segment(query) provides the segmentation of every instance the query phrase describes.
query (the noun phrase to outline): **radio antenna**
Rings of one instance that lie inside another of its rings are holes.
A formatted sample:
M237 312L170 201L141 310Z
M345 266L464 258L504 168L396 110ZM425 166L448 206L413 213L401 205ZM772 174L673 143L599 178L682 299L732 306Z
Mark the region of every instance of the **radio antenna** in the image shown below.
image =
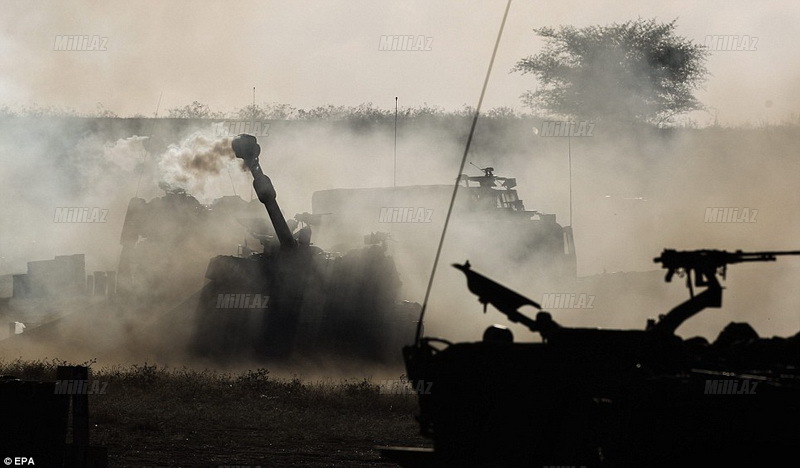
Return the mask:
M135 194L135 198L138 198L139 191L142 178L147 158L148 151L143 148L142 163L141 162L140 172L138 180ZM154 115L153 125L151 127L150 138L152 138L154 131L154 129L160 106L160 104L163 94L161 90Z
M491 72L512 0L508 0L499 30L476 109L473 117L471 126L465 148L457 175L439 243L437 249L432 269L427 286L416 331L415 340L415 345L418 346L421 337L424 315L426 311L431 290L441 253L443 244L459 186L460 177L463 171L474 133Z
M397 124L398 102L398 97L395 97L395 103L396 103L395 107L394 130L394 159L393 182L393 188L396 188L396 177L397 155Z

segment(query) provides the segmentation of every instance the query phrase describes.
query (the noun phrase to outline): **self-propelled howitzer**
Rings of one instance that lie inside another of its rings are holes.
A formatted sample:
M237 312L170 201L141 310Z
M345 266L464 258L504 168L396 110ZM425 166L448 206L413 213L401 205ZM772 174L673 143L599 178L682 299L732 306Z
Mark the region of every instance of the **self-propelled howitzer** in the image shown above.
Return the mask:
M237 157L242 159L253 175L253 186L260 201L264 204L278 241L262 233L253 233L263 244L263 252L248 250L237 256L217 256L209 262L206 277L210 280L200 293L193 345L196 354L215 360L281 360L305 357L344 357L380 361L390 360L395 354L390 352L412 336L415 325L414 315L419 305L397 301L400 282L393 259L387 255L385 245L368 245L340 256L330 254L312 244L310 226L301 226L311 219L302 216L290 227L280 210L273 184L263 172L259 160L261 150L254 136L240 134L231 144Z

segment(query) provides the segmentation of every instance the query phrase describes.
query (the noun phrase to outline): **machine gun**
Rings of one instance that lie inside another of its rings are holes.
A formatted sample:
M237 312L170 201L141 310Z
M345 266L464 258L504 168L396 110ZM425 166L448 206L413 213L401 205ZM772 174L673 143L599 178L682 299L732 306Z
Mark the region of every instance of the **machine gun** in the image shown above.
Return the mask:
M669 335L673 334L682 323L705 308L714 307L721 307L722 289L716 274L725 279L728 264L759 261L775 261L778 255L800 255L800 251L782 251L752 252L713 250L679 251L672 249L666 249L654 261L661 262L668 271L665 280L669 283L677 272L679 276L686 275L691 298L660 317L659 322L648 325L648 330ZM484 306L484 313L488 304L492 304L513 322L522 324L532 331L541 333L545 339L550 331L560 328L548 312L542 311L538 312L534 320L517 311L522 305L531 305L541 310L541 306L534 301L511 290L472 270L469 261L462 265L452 264L466 275L469 290L476 295ZM708 288L695 297L694 291L695 286Z
M660 257L654 258L654 262L660 263L668 270L665 279L669 283L676 272L680 276L686 275L686 282L690 292L690 299L674 308L649 329L658 332L672 334L683 322L703 309L709 307L721 307L722 299L722 288L717 277L717 273L725 280L728 265L737 263L761 261L775 261L778 255L800 255L800 251L775 251L753 252L713 250L677 251L673 249L665 249ZM705 291L695 296L693 287L707 287ZM694 274L694 283L691 281Z
M494 168L492 167L488 167L482 168L476 165L472 162L470 162L470 164L477 168L483 172L484 172L484 177L492 177L493 175Z
M494 188L497 182L501 182L501 186L506 189L510 190L517 186L516 178L511 178L495 176L493 173L495 169L492 167L488 167L482 168L471 162L469 163L484 173L484 176L467 176L466 174L462 174L459 178L459 182L465 182L468 187L470 182L478 182L482 188Z
M778 255L800 255L800 251L786 251L744 252L740 250L733 252L721 250L711 250L679 251L672 249L665 249L660 257L654 258L654 262L659 263L668 270L665 279L669 283L676 272L681 276L686 275L687 286L690 290L690 296L695 297L691 278L693 272L695 277L694 286L708 286L717 282L715 275L719 274L725 280L728 265L737 263L763 261L775 261Z

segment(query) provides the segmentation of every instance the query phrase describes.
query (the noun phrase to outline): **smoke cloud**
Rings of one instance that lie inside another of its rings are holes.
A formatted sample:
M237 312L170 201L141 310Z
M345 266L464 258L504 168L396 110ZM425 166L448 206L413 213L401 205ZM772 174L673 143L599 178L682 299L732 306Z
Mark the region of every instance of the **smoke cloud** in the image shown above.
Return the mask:
M235 156L231 148L231 138L212 139L200 132L191 135L178 144L170 145L166 151L158 157L158 168L161 180L170 190L179 189L198 196L203 197L207 180L219 175L225 169L229 170L233 167L244 171L244 166L234 164Z

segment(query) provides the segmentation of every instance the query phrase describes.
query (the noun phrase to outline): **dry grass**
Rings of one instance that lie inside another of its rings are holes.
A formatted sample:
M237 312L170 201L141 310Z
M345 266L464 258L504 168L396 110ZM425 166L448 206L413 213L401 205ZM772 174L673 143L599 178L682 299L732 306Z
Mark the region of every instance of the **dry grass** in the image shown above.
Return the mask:
M108 446L110 466L214 466L225 465L276 466L293 464L307 466L393 466L381 460L374 446L387 445L426 445L426 440L417 436L418 428L413 417L417 407L414 395L381 395L379 385L366 379L310 381L273 378L267 369L249 370L238 374L186 368L173 369L146 364L93 369L91 379L108 383L106 395L90 395L91 444ZM58 360L17 361L0 362L0 373L27 379L54 380L57 366L65 363Z

